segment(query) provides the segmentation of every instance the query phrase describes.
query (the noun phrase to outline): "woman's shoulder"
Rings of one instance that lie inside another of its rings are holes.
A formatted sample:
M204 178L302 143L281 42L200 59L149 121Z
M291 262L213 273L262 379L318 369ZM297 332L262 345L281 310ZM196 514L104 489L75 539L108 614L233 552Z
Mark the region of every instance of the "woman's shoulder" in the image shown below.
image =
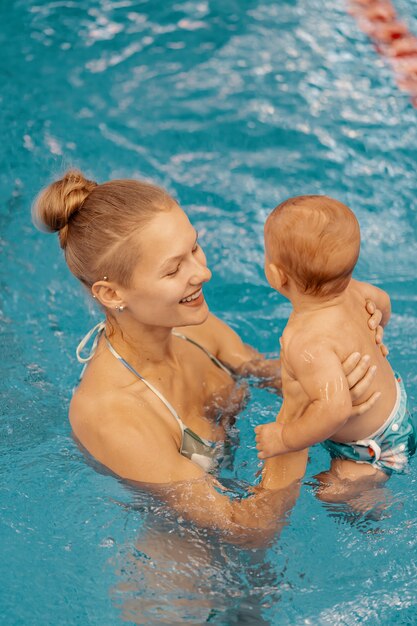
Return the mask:
M258 352L250 346L244 343L237 333L226 323L214 315L210 313L207 319L204 323L197 326L192 326L182 327L177 330L200 344L209 351L221 361L229 366L232 370L236 370L249 360L260 356Z
M176 426L171 414L151 391L138 380L129 385L119 385L107 380L98 381L94 385L90 381L82 380L79 386L75 391L70 404L69 413L69 420L77 436L77 430L87 429L97 434L124 428L131 428L144 433L149 430L158 432L172 425Z
M106 390L102 388L94 390L89 386L85 384L82 380L80 385L75 391L70 403L69 414L70 423L76 437L84 444L84 439L88 439L93 436L98 436L102 437L105 432L119 426L123 423L127 423L137 407L132 397L127 393L123 393L110 387Z
M188 337L199 343L217 357L219 357L221 352L235 345L243 345L239 336L228 324L221 320L210 312L207 319L204 323L197 325L178 328L177 330Z
M146 396L139 398L132 394L112 389L95 396L80 388L74 395L70 405L69 420L75 437L94 458L117 474L124 477L147 476L154 455L158 456L161 450L178 452L180 442L175 430L170 428L168 420L162 419ZM138 473L138 464L144 464L144 468Z

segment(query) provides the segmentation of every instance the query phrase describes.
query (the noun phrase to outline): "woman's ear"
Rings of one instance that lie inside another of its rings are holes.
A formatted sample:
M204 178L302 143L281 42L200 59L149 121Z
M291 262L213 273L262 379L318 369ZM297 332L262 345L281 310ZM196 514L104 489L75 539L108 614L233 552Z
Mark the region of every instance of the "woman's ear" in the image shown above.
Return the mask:
M106 308L111 309L119 309L125 305L122 297L121 297L117 287L114 283L106 282L108 281L96 281L91 288L92 295L94 299L95 299Z

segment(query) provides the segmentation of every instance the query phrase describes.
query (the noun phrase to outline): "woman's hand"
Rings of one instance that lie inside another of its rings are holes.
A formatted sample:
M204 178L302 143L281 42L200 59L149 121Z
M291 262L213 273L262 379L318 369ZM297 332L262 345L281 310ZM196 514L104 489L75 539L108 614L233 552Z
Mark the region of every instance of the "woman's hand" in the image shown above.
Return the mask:
M342 364L342 366L348 382L353 408L351 417L360 416L373 406L377 401L382 393L375 391L367 400L356 405L354 404L370 387L376 372L376 366L370 366L370 356L366 355L362 356L358 353L352 353Z
M375 341L380 347L381 352L384 357L388 356L389 351L387 347L382 343L384 331L381 321L383 316L382 312L378 309L374 301L370 299L366 299L366 309L370 316L368 320L368 325L371 330L375 330Z
M359 404L355 404L366 392L370 387L376 372L376 365L370 366L370 356L366 355L362 356L358 353L353 353L342 364L349 386L353 409L351 417L360 416L373 406L378 400L381 394L379 391L375 391L369 398ZM387 348L382 342L384 329L381 324L383 314L377 307L374 301L370 299L366 299L366 309L370 316L368 320L368 325L370 329L375 331L375 341L380 347L382 355L386 357L389 352Z

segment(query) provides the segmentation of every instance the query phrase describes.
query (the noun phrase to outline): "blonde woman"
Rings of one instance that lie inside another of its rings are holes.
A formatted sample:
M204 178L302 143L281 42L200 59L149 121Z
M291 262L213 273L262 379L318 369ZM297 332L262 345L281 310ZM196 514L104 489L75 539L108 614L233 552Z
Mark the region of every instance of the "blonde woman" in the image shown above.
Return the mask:
M260 377L280 388L280 365L278 360L268 360L241 340L232 329L209 312L202 289L211 276L195 229L182 209L164 190L147 183L130 180L115 180L99 185L74 169L42 191L34 205L34 220L44 230L57 231L69 269L88 290L103 310L105 319L87 338L95 337L92 350L85 358L87 365L71 401L69 417L75 438L90 455L117 475L156 491L182 515L202 526L222 530L235 542L259 535L265 537L276 531L297 496L299 479L305 474L307 449L266 461L260 484L243 500L229 500L212 473L222 452L228 421L236 415L245 399L246 387L238 382L248 374ZM352 354L344 364L354 403L369 387L373 374L366 356ZM376 341L381 342L380 312L368 301L369 326L376 329ZM356 415L366 410L377 400L374 393L366 402L354 407ZM79 358L84 359L86 339L80 347Z

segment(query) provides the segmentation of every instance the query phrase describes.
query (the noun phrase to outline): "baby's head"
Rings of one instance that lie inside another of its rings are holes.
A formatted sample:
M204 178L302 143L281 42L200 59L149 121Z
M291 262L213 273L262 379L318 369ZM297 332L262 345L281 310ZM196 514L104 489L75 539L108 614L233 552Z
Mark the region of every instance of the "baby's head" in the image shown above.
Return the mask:
M280 280L274 280L281 275L291 279L299 293L321 297L327 297L339 294L347 287L359 255L360 245L360 233L358 221L352 211L345 204L326 196L312 196L293 197L278 205L267 218L265 229L266 274L271 286L279 289Z

